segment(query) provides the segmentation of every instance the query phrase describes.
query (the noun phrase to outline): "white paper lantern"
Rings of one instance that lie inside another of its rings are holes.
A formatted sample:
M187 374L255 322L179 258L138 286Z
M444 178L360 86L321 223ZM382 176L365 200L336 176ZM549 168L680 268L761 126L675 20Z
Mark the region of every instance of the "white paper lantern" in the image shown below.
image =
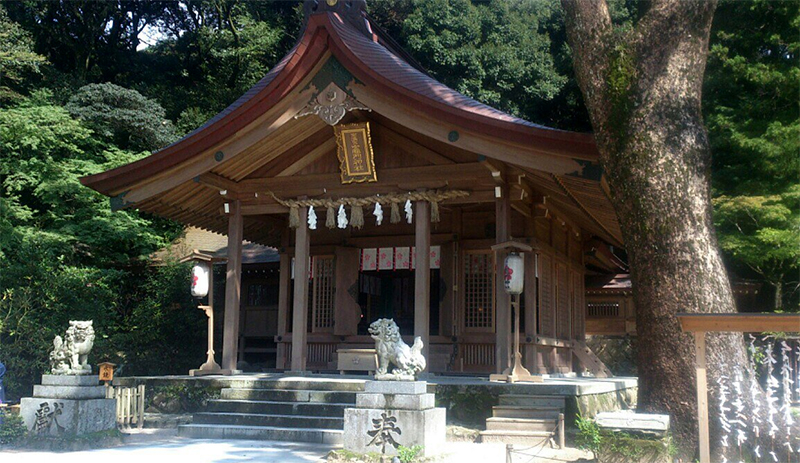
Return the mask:
M517 295L521 294L523 292L524 284L524 260L520 254L510 254L505 258L504 275L504 287L507 293Z
M205 297L208 293L209 289L209 278L210 268L208 264L204 262L198 262L194 264L192 271L191 292L192 296L199 298Z

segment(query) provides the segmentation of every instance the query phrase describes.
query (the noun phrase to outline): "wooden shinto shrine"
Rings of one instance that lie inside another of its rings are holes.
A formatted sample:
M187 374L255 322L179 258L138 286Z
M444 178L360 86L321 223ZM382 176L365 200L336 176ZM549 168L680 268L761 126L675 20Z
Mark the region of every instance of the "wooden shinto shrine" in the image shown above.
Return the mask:
M493 245L511 240L526 243L533 251L524 253L526 284L520 299L523 364L533 374L602 370L584 343L586 243L621 245L621 233L605 188L593 137L533 124L470 99L433 79L366 16L363 2L305 2L306 24L296 45L268 74L236 102L186 137L140 161L82 179L83 184L110 197L113 209L134 208L228 236L222 369L235 369L243 331L260 332L276 350L276 368L297 371L334 369L337 350L373 347L366 329L377 318L394 318L405 336L423 336L431 372L499 373L509 365L512 319L509 296L503 291L503 250L492 251ZM281 259L276 309L252 320L241 308L242 241L277 247Z

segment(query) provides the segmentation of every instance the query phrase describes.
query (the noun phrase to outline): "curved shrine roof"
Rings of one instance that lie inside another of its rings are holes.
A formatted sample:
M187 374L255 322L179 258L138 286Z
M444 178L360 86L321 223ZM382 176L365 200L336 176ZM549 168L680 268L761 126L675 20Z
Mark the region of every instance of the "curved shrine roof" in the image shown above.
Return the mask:
M332 56L370 91L384 96L396 105L418 111L489 142L497 149L477 154L499 158L506 149L515 149L533 158L541 153L564 158L565 162L582 166L575 172L537 170L522 166L544 183L544 194L552 194L569 214L587 215L592 232L617 242L622 240L610 202L601 187L596 165L598 157L593 135L559 130L532 123L481 103L450 88L421 71L377 28L373 28L366 15L327 10L324 2L318 2L323 10L310 15L299 41L265 76L238 99L203 125L180 140L134 163L80 179L83 184L109 196L122 198L121 206L133 205L217 232L224 232L224 217L213 217L170 205L179 212L167 213L161 195L214 169L219 174L218 165L207 160L219 147L252 128L269 111L289 98L297 98L324 61ZM159 188L147 186L168 175L175 177L175 181ZM123 198L130 190L141 190L133 203ZM593 166L592 175L584 176L583 165Z

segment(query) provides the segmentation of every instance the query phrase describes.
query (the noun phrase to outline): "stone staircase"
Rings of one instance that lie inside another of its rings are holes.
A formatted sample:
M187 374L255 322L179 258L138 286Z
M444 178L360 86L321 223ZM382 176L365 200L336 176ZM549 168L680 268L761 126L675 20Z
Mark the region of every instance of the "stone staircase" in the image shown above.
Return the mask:
M481 442L498 442L533 446L545 444L556 438L560 447L564 448L564 418L565 398L561 396L531 395L522 395L508 394L499 396L499 404L493 407L493 417L486 419L486 430L481 432Z
M221 391L221 398L209 401L205 410L194 414L192 423L178 426L178 435L193 438L272 440L320 443L338 445L342 443L344 409L355 406L357 392L363 391L364 381L304 379L283 378L279 380L262 380L240 381Z

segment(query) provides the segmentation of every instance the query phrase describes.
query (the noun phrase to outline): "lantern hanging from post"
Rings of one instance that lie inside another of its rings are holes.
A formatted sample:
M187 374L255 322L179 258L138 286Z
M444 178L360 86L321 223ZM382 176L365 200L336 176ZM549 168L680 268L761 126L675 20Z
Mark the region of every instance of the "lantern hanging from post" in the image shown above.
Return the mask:
M195 262L192 270L191 291L192 296L199 298L205 297L209 291L209 280L210 268L207 262Z
M201 299L208 296L208 305L201 305L198 300L198 309L203 310L207 316L208 322L207 327L208 345L206 362L201 365L199 369L190 370L189 375L195 376L215 374L230 375L232 370L223 370L215 361L214 340L214 310L213 306L214 296L213 263L224 259L216 258L209 254L202 253L195 249L192 253L182 258L179 262L192 262L193 266L192 271L191 294L196 298Z
M517 295L521 294L524 289L524 260L520 254L516 253L511 253L505 258L504 275L504 287L506 292L510 294Z

